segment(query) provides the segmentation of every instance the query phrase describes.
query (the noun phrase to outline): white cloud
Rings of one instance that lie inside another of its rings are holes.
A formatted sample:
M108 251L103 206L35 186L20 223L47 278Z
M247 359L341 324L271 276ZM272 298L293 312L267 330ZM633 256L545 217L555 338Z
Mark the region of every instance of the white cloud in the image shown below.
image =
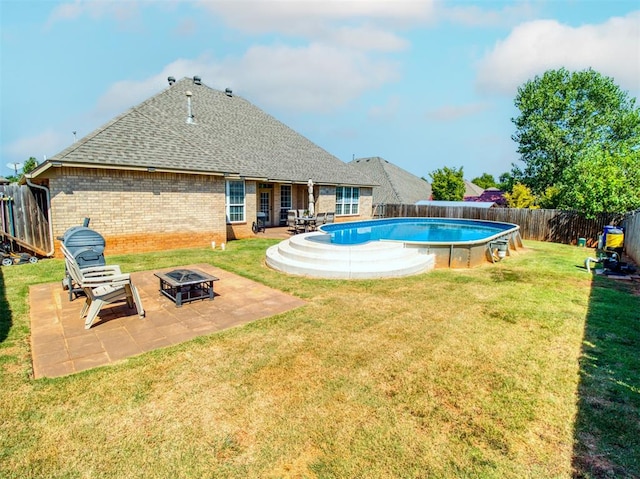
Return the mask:
M98 19L107 17L111 17L121 21L129 20L137 15L137 6L135 2L126 2L95 0L91 1L87 0L76 0L73 2L63 3L54 7L46 24L50 26L55 23L62 21L75 20L82 16L87 16L93 19Z
M522 21L522 20L531 18L535 12L533 5L527 2L519 2L512 5L507 5L501 9L497 10L492 10L473 5L471 6L461 6L447 7L444 3L440 5L445 7L438 11L438 16L449 20L455 23L473 27L481 27L512 26Z
M374 19L385 22L415 23L415 21L430 18L434 9L434 0L291 0L287 1L257 0L239 2L235 1L220 1L214 2L203 0L198 3L218 16L223 17L228 24L240 30L251 32L273 32L302 31L301 26L317 25L357 18Z
M479 63L476 84L480 90L513 95L519 86L536 75L540 75L549 69L564 67L570 70L583 70L590 67L604 75L612 77L621 88L638 92L640 87L640 12L635 12L623 17L616 17L598 25L588 25L573 27L561 24L553 20L544 20L528 22L516 27L506 39L497 43L492 50Z
M33 136L21 138L6 146L3 152L7 157L17 159L12 161L24 163L24 161L34 155L39 163L44 162L44 156L48 157L57 153L62 149L70 144L73 140L71 133L63 138L61 134L51 129L45 131Z
M168 65L159 73L141 81L125 81L114 84L99 101L95 113L105 120L127 109L158 91L158 84L165 84L168 74L176 77L200 75L205 83L215 88L231 87L234 91L267 109L327 112L340 108L363 93L400 79L399 65L383 55L408 48L408 42L388 27L393 22L408 24L429 17L434 0L387 1L383 0L307 0L275 1L271 0L231 1L203 1L195 3L213 14L241 32L296 35L304 41L274 40L270 45L253 43L241 56L213 59L207 56L191 59L180 59Z
M430 111L426 115L427 119L434 121L454 121L463 118L475 115L488 109L489 105L486 103L470 103L472 104L460 105L446 105Z
M188 18L181 20L173 31L175 35L183 37L195 35L197 32L197 24L194 19Z
M342 27L329 31L325 37L328 42L334 44L363 51L371 51L390 52L403 50L408 47L408 42L393 33L369 26L365 26L357 28Z
M214 2L203 0L198 4L225 21L227 25L239 31L254 34L274 33L298 37L313 41L334 42L346 42L342 45L353 47L355 40L362 50L380 49L384 51L404 48L405 42L396 35L388 31L391 26L400 28L423 23L433 17L435 0L300 0L280 1L268 0L236 1L218 1Z
M258 46L249 49L242 58L225 64L225 70L233 72L235 78L241 79L238 83L250 96L261 104L270 108L287 109L294 111L318 111L327 112L341 107L364 92L398 79L398 66L394 63L369 56L355 50L346 49L324 44L315 43L304 47L277 46L273 47Z
M172 76L177 79L199 75L207 85L216 88L224 88L232 85L228 71L223 74L224 68L220 63L215 63L207 54L195 59L178 59L167 65L158 73L141 80L129 80L116 82L99 98L90 116L95 121L105 122L154 95L160 92L162 88L168 86L167 77Z
M99 99L94 115L105 121L133 106L159 91L158 85L166 85L167 76L179 77L200 75L204 83L214 88L223 89L230 86L235 92L266 109L288 110L297 112L308 111L328 112L341 107L364 92L397 79L399 75L397 65L391 62L375 59L360 52L322 44L312 44L304 47L276 46L256 46L249 49L242 57L218 60L205 56L195 59L180 59L168 65L159 73L141 81L122 81L115 84Z
M127 80L129 81L120 81L112 85L102 97L98 101L95 110L90 114L100 121L105 121L120 114L154 94L159 92L159 85L167 85L166 78L159 75L158 74L141 81Z

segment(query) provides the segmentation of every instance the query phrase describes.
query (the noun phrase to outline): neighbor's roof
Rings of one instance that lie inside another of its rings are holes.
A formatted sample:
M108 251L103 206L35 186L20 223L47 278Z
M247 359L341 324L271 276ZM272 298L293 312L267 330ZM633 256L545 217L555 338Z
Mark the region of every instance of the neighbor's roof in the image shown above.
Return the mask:
M496 188L488 188L480 195L476 197L465 197L465 201L474 202L494 202L500 206L506 206L506 199L503 192Z
M362 186L371 186L371 180L367 177L241 97L216 90L187 78L183 78L156 95L125 112L51 158L34 171L34 176L53 164L132 169L154 168L158 171L168 171L216 174L229 174L269 181L289 181L306 183L310 177L316 183ZM193 123L187 123L188 109L186 92L191 92L191 108Z
M375 183L379 185L373 187L373 204L413 204L420 200L431 198L431 185L425 180L416 176L397 166L379 157L353 159L349 164L368 176Z
M448 207L461 207L484 208L491 208L497 204L494 202L483 202L461 201L446 201L429 200L425 201L419 201L414 204L419 205L443 206Z
M481 195L484 191L484 189L468 180L464 180L465 186L464 198L465 197L476 197Z

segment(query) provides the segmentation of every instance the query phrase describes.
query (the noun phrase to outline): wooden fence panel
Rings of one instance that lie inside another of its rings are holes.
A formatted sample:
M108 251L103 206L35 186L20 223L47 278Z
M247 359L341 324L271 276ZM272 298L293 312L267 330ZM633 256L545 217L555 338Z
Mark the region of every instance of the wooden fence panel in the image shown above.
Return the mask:
M488 208L441 206L427 205L394 205L386 204L382 209L378 207L377 212L383 211L383 217L425 217L462 218L512 223L520 226L521 237L527 239L554 242L568 244L576 244L579 238L585 238L588 246L596 246L598 239L598 235L602 233L605 225L618 224L623 220L624 215L612 214L600 214L594 219L587 219L578 213L569 211L542 209Z
M640 264L640 209L628 214L625 219L623 224L625 233L625 252L636 264Z
M31 252L45 257L49 251L51 242L49 224L46 212L42 210L46 205L46 199L40 198L44 193L37 190L32 190L28 185L0 185L0 195L2 199L0 234L6 239L13 241L23 248Z

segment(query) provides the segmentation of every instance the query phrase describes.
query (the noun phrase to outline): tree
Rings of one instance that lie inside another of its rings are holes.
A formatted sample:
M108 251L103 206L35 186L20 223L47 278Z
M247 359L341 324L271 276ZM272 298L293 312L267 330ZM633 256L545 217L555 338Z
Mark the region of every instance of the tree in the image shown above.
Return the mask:
M534 195L541 196L558 204L552 206L576 208L575 201L587 187L583 182L587 180L586 171L590 169L594 175L612 175L624 170L630 153L637 151L640 144L640 110L635 105L635 98L631 98L616 85L611 78L605 77L591 69L578 72L569 72L563 69L546 71L543 76L527 82L518 89L515 104L521 114L512 120L518 129L512 137L517 143L523 167L512 165L512 175L515 180L529 187ZM597 203L602 207L623 204L612 199L613 190ZM604 157L610 168L600 169ZM608 178L607 182L615 182L615 178ZM554 190L557 194L547 195Z
M550 209L555 209L560 204L561 192L559 186L552 186L547 188L543 194L537 197L537 203L541 208Z
M7 180L13 183L18 182L23 178L25 174L29 173L35 169L39 165L35 157L31 157L25 161L22 167L22 173L15 175L11 175L6 177Z
M505 193L505 198L507 201L507 206L510 208L524 208L535 209L540 208L535 203L535 196L533 195L528 187L520 183L516 183L513 187L512 193Z
M565 172L564 177L567 183L560 187L558 193L558 207L564 209L577 209L584 213L586 217L593 217L599 212L622 213L640 208L640 150L631 150L626 153L615 155L601 149L594 148L587 151Z
M23 175L29 173L35 169L38 165L38 163L35 157L31 157L24 163L23 168Z
M506 192L511 192L515 183L515 180L512 174L508 172L504 172L506 173L501 174L499 178L498 187L501 191Z
M437 170L429 174L432 180L432 196L434 200L439 200L460 201L464 199L465 185L463 175L463 169L461 166L458 171L454 168L445 167Z
M471 182L480 187L484 189L493 188L498 186L493 176L487 173L483 173L480 177L477 177L471 180Z

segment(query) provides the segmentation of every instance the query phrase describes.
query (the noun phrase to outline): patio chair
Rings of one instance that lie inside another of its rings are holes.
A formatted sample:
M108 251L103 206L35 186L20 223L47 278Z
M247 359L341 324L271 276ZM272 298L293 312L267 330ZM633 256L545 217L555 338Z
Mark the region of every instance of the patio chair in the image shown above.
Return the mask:
M327 212L326 215L324 224L334 223L335 217L335 212Z
M304 231L304 225L299 219L295 210L288 210L287 215L287 224L288 230L294 234Z
M324 224L326 219L326 213L318 213L315 218L314 231L318 227Z
M86 300L79 317L85 318L85 329L90 329L103 306L125 300L129 308L136 307L139 316L144 318L145 312L138 291L131 281L130 275L121 273L119 266L95 266L81 269L73 255L63 243L61 247L65 258L65 262L67 270L72 279L85 294Z

